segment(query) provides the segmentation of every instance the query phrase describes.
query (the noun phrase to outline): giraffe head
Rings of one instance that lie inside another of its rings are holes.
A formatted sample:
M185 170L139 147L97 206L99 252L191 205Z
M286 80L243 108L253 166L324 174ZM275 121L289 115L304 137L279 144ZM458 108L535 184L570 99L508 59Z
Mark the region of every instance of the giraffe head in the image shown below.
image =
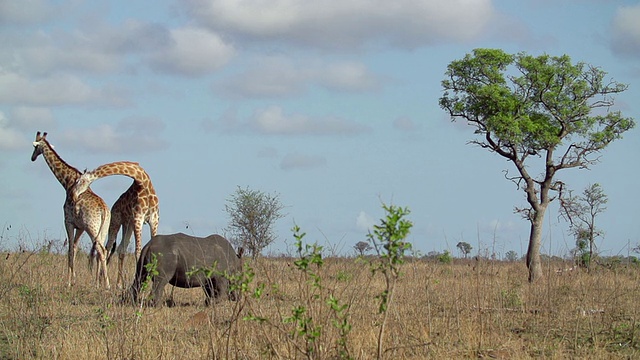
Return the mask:
M47 141L46 138L47 134L45 131L41 136L41 132L38 131L36 135L35 141L33 142L34 150L32 154L31 159L33 161L35 161L39 155L43 153L45 145L46 146L50 146Z
M93 181L97 179L97 176L91 171L89 171L85 170L78 178L72 188L72 198L75 202L83 192L89 189L89 187Z

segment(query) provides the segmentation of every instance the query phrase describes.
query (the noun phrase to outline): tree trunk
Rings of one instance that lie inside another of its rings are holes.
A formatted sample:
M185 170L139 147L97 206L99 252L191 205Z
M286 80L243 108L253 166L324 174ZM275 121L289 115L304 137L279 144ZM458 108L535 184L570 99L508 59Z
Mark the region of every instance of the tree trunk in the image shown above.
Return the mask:
M546 211L546 207L540 207L538 211L534 211L533 217L531 220L531 227L529 243L526 260L529 273L529 282L532 283L542 278L543 275L540 254L540 249L542 236L544 216Z
M594 234L593 227L591 227L589 237L589 260L587 266L587 271L590 272L593 259L593 253L594 239L593 232ZM592 218L592 225L594 220Z

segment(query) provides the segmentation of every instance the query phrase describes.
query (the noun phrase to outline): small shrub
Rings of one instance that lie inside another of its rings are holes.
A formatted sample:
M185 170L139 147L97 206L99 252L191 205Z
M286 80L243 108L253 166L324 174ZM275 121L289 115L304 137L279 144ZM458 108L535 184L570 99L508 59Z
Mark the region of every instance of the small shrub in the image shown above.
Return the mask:
M516 289L511 289L507 290L502 290L500 295L502 304L504 308L518 308L522 306L522 300L518 290Z
M449 251L447 250L445 250L443 254L438 255L438 257L437 258L440 263L445 264L450 264L452 261L452 257Z

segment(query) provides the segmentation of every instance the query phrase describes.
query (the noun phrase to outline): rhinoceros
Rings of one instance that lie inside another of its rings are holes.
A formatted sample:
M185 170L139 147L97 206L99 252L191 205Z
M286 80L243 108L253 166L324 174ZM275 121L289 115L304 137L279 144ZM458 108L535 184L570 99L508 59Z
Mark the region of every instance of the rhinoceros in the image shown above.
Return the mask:
M225 275L234 275L243 270L241 258L244 249L240 248L237 254L228 240L221 236L216 234L203 238L178 233L169 235L156 235L145 245L137 262L135 279L130 289L130 293L134 302L138 302L142 284L148 279L152 281L151 302L156 307L162 299L164 287L168 283L176 287L185 288L202 287L206 295L205 305L210 305L212 299L226 297L232 300L237 300L237 292L229 290L229 280Z

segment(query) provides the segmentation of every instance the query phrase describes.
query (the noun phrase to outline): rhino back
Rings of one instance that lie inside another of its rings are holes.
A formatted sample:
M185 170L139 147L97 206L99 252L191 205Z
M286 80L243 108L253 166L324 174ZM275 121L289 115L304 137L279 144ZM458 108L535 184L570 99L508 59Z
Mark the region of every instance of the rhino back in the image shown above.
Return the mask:
M239 261L232 246L226 239L219 235L212 235L205 238L195 237L181 233L168 235L158 235L152 238L148 245L150 253L163 257L159 262L168 263L167 265L176 267L176 271L182 271L186 272L194 269L209 268L215 264L219 270L236 271L240 269L239 265Z
M236 252L230 242L225 238L217 234L213 234L204 239L206 239L215 243L220 247L221 254L223 255L226 263L226 268L231 271L237 271L241 270L241 262L236 253Z

